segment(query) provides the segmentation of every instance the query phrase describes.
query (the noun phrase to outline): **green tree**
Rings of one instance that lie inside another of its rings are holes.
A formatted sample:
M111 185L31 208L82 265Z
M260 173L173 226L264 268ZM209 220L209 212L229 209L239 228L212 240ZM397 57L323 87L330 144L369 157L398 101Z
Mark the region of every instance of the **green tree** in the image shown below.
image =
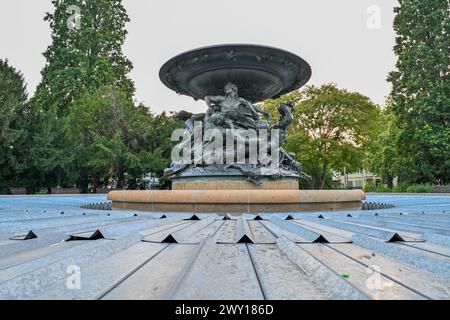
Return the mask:
M301 91L290 94L277 100L266 102L266 107L272 109L281 102L293 102L295 106L294 122L289 135L286 150L295 153L298 159L304 166L304 171L311 175L312 179L309 187L322 189L331 185L331 169L339 171L345 167L349 170L361 168L365 157L365 153L373 139L377 134L379 115L379 109L369 98L357 93L338 88L333 84L326 84L319 87L309 86Z
M372 172L380 176L386 183L388 188L393 189L393 180L399 170L398 164L397 143L400 132L396 124L395 117L392 112L392 108L389 103L387 107L380 116L379 134L370 146L367 152L367 161L365 166Z
M175 119L164 114L158 115L152 114L149 109L141 104L136 106L126 93L109 86L85 94L71 106L67 118L66 126L68 130L71 143L77 156L74 161L79 174L78 179L79 184L86 187L89 182L98 187L107 185L116 179L118 188L122 188L125 184L134 185L143 174L150 173L161 175L164 169L170 162L170 151L173 145L170 140L170 136L176 124Z
M395 116L396 125L399 129L399 134L396 145L398 154L400 180L409 183L448 183L450 179L450 96L449 70L450 60L449 50L450 36L450 2L446 0L399 0L400 6L395 8L396 16L394 22L394 28L397 34L394 50L398 58L395 71L391 72L388 79L392 84L393 112Z
M113 86L125 94L131 99L134 93L134 84L127 76L133 65L122 53L122 48L127 32L124 25L130 20L120 0L53 0L54 12L46 14L45 20L50 24L52 42L44 54L47 62L42 72L42 79L31 102L32 112L32 135L30 139L31 149L35 155L29 160L30 168L28 174L31 180L35 181L34 189L40 186L73 185L81 175L77 170L76 158L81 155L77 152L77 144L69 145L67 122L65 118L71 105L86 93L94 91L105 86ZM80 24L71 24L80 12Z
M35 97L36 102L45 107L55 106L59 115L64 115L75 100L86 92L108 85L112 85L127 93L131 97L134 93L134 85L127 75L132 68L131 62L124 56L122 49L127 33L125 26L129 19L121 0L53 0L54 12L47 14L44 20L50 22L52 42L44 54L47 62L42 72L42 80L37 89ZM69 26L77 12L75 8L79 8L80 20L78 26Z
M26 84L21 73L11 66L9 64L7 60L0 60L0 193L8 192L7 187L11 185L14 186L19 183L19 176L24 170L26 166L24 162L24 154L26 150L28 132L26 128L29 120L28 116L29 112L27 102Z

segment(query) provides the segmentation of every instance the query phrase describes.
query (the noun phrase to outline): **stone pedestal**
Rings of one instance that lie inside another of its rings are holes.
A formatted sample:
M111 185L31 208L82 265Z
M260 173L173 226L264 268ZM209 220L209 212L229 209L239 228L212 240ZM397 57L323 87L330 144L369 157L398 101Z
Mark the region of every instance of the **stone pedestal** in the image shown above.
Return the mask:
M279 180L275 180L268 178L259 178L259 184L256 184L245 177L241 176L213 176L211 177L206 176L202 177L181 177L172 179L172 190L298 190L298 178L292 177L287 177Z

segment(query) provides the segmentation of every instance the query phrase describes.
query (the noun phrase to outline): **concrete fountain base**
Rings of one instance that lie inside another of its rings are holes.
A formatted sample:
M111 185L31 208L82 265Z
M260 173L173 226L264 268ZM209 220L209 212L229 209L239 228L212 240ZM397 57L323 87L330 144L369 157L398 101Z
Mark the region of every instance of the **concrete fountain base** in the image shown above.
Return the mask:
M111 191L107 198L112 201L112 209L127 210L136 210L158 212L179 212L202 213L253 213L276 212L292 212L326 210L359 210L361 206L361 201L365 199L365 193L359 190L147 190L143 191Z

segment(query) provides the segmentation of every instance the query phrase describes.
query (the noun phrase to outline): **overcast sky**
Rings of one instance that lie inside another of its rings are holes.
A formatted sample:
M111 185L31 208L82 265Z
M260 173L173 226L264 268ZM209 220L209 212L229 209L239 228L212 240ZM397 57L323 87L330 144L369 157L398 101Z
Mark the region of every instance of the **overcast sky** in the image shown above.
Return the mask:
M136 84L136 101L144 103L156 112L184 109L200 113L206 108L202 101L194 102L192 98L177 95L162 84L158 76L159 68L171 57L182 52L202 46L226 43L252 43L278 47L293 52L308 61L314 72L309 84L319 85L323 83L334 82L340 87L360 92L368 96L377 103L383 104L391 88L385 77L394 67L396 59L392 50L395 39L392 23L394 17L393 10L397 0L175 0L122 0L132 21L127 26L129 34L123 50L135 66L130 76ZM40 72L45 63L42 53L50 43L50 29L48 23L43 21L44 14L52 9L51 0L1 0L0 19L0 59L9 59L10 63L23 72L28 85L28 90L31 95L41 78ZM376 7L380 10L380 23L378 29L376 21Z

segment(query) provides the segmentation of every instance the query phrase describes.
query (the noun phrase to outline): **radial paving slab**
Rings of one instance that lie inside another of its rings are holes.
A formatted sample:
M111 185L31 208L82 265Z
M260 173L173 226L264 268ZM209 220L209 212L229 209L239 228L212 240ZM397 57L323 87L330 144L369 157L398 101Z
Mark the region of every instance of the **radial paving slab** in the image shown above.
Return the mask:
M228 215L181 213L164 214L129 211L104 211L80 209L81 204L106 201L104 196L40 197L0 198L0 299L450 299L450 196L368 196L368 200L396 204L395 208L373 211L347 211ZM71 289L72 277L81 271L78 290Z

